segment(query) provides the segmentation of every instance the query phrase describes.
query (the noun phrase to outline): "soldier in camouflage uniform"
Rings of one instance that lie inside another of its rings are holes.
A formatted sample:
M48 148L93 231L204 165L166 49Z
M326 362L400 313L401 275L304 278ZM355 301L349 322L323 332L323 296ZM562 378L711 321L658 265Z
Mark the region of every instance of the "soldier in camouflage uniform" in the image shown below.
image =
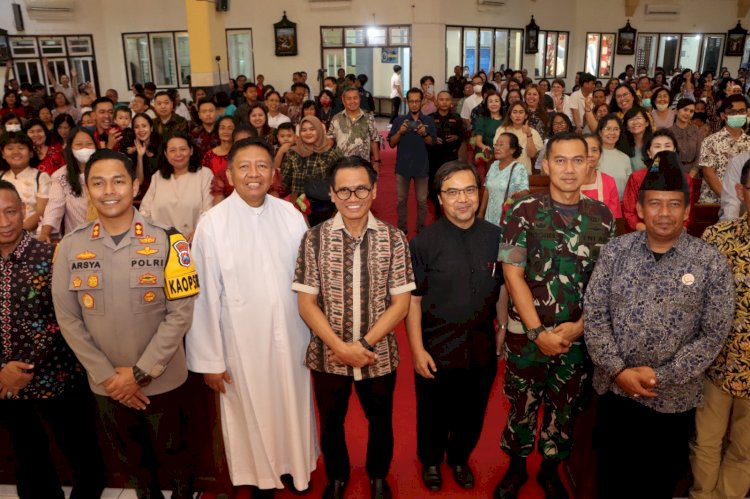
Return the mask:
M544 460L536 480L544 487L546 498L568 498L558 475L558 464L570 454L573 421L588 373L587 356L583 342L583 294L601 247L614 235L614 219L609 209L603 204L580 195L580 187L585 180L587 146L583 138L576 134L561 134L549 140L543 167L550 177L550 191L529 196L516 203L508 214L499 253L512 302L506 339L507 360L505 378L505 391L511 405L500 446L511 458L510 466L494 492L494 498L514 498L527 478L526 457L533 450L539 405L544 404L543 423L538 446Z

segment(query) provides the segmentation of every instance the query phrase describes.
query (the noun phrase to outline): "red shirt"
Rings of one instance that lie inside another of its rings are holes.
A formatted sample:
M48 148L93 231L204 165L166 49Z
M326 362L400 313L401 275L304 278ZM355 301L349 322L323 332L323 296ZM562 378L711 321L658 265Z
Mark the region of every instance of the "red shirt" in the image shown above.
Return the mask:
M39 171L49 174L50 176L63 165L65 164L65 162L60 144L51 144L48 148L44 158L40 160L40 162L37 167Z
M627 182L623 197L623 212L626 223L626 229L631 232L636 230L636 225L644 221L639 217L636 210L636 206L638 198L638 192L643 181L650 168L643 168L631 174ZM692 190L692 179L689 175L685 174L688 183L688 187ZM684 220L684 226L688 227L691 219Z

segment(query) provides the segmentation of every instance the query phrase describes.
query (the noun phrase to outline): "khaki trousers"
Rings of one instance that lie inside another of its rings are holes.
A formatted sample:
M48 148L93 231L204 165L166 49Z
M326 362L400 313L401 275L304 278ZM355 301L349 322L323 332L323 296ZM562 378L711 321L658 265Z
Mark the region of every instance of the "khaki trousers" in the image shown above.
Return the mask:
M696 410L696 438L691 444L691 455L690 459L694 478L694 484L690 492L690 499L743 499L750 488L750 399L746 399L735 397L719 388L707 378L704 384L704 404ZM724 440L727 435L727 445L724 451Z

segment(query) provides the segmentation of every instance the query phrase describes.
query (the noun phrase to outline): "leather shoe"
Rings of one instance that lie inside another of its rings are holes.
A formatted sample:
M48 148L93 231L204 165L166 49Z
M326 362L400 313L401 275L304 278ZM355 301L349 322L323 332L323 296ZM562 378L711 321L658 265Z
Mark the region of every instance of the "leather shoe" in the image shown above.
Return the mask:
M511 457L510 465L505 474L494 490L493 493L493 499L516 499L519 491L523 485L528 479L528 475L526 469L526 459L519 457Z
M460 486L465 489L471 489L475 486L475 481L473 473L467 463L463 465L452 466L453 470L453 476L456 483Z
M386 479L370 479L371 495L372 499L392 499L392 493Z
M428 490L433 491L437 491L441 490L442 486L442 479L441 472L439 466L423 466L422 471L422 479L425 486Z
M342 480L335 480L332 482L328 482L323 492L322 499L344 499L344 495L347 484L347 482Z

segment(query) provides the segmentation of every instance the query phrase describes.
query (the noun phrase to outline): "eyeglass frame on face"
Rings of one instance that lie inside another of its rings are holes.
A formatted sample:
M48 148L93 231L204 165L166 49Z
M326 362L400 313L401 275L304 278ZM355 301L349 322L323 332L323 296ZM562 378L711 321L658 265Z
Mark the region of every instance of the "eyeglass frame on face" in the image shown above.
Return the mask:
M479 187L476 185L472 185L461 189L449 188L451 189L441 189L440 192L446 196L449 200L457 200L462 192L467 198L477 195L479 191Z
M627 97L633 97L631 93L626 91L625 93L621 93L620 95L615 94L615 99L617 100L621 100Z
M620 127L606 127L602 128L602 131L610 133L618 133L622 130L621 129Z
M727 116L740 116L744 114L747 114L747 108L743 109L727 108L723 113Z
M374 187L366 187L361 185L353 189L342 187L338 189L334 190L334 192L339 200L345 201L350 199L353 193L358 200L364 200L368 198ZM365 192L364 197L357 193L361 193ZM346 197L342 197L345 193Z

